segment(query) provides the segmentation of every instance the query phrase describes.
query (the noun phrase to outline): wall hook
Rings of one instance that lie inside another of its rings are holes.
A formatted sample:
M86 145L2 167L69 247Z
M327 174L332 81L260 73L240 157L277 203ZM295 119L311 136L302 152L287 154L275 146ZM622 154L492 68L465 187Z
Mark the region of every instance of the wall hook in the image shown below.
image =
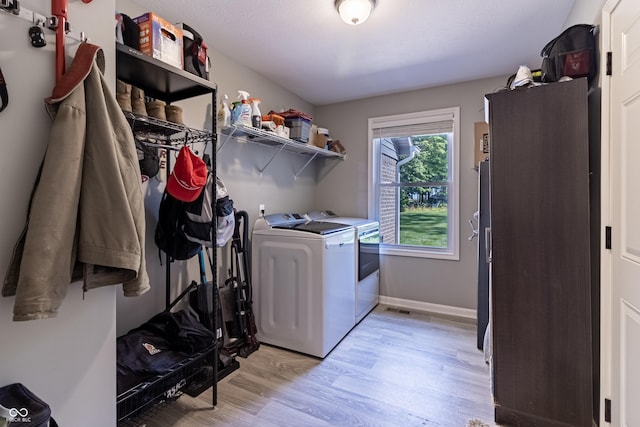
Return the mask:
M35 25L30 27L28 31L29 36L32 47L40 48L46 46L46 41L43 28L39 25Z
M57 16L52 16L47 18L46 27L54 31L58 28L59 22L59 20Z

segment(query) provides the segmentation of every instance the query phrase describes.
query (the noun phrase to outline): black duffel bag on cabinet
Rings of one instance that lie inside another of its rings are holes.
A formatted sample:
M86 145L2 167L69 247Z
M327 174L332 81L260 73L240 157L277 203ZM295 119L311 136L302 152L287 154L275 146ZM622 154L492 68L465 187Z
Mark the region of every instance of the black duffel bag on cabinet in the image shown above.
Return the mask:
M596 38L597 26L586 24L580 24L569 27L558 36L546 44L540 53L543 59L541 68L543 73L542 80L546 82L557 82L561 77L566 76L573 78L587 77L590 85L597 74L596 47Z

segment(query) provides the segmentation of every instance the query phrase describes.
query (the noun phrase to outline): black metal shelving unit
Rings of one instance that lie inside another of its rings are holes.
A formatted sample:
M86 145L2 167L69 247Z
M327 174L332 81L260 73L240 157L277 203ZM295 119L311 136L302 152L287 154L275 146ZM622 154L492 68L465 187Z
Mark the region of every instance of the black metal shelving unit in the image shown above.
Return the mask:
M218 370L218 353L217 344L213 343L210 347L189 357L176 365L165 374L148 380L117 396L117 412L118 422L131 418L142 413L157 404L177 399L183 392L194 396L212 386L212 406L217 405L217 382L239 367L239 363L235 360L223 370ZM169 103L197 96L210 94L212 107L211 130L216 128L216 87L214 83L155 59L127 46L116 43L116 74L118 79L142 89L146 95ZM216 146L217 138L214 132L190 128L174 123L128 112L124 112L133 132L149 133L156 136L158 147L172 149L186 142L205 142L208 148L212 163L212 173L216 174ZM166 262L166 310L177 302L171 300L170 278L171 262ZM217 288L216 265L216 250L211 257L212 285ZM213 307L217 307L217 293L214 288L213 297ZM219 326L214 324L214 332Z
M133 84L144 90L146 95L169 103L201 95L211 94L214 108L215 104L217 86L213 83L190 73L146 55L135 49L119 43L116 46L116 57L117 77L124 82ZM212 118L215 122L215 113Z

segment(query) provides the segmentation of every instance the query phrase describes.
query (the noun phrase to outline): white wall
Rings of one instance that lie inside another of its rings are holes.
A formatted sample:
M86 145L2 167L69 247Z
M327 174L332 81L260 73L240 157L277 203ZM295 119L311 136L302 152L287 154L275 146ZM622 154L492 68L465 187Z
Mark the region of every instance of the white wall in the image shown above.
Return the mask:
M572 25L586 23L592 23L599 24L601 21L601 13L602 7L606 2L606 0L576 0L574 5L565 23L564 27L566 28Z
M72 285L56 319L12 322L14 297L0 298L0 339L2 343L0 354L0 385L21 382L51 405L54 416L61 426L114 426L116 417L115 393L115 294L122 291L117 286L89 291L83 298L80 282ZM8 84L10 100L7 109L0 113L1 138L4 152L0 159L0 196L3 200L0 232L0 273L5 274L13 246L24 224L31 189L46 147L51 122L45 111L43 99L50 95L54 84L54 32L46 30L48 45L40 50L30 46L27 34L29 23L0 12L0 66ZM113 82L114 70L114 58L112 17L114 8L114 1L96 1L86 5L79 0L70 0L68 12L72 28L85 31L91 42L104 48L108 66L107 77ZM50 2L23 0L20 5L50 17ZM75 51L75 42L69 40L67 51L72 55Z

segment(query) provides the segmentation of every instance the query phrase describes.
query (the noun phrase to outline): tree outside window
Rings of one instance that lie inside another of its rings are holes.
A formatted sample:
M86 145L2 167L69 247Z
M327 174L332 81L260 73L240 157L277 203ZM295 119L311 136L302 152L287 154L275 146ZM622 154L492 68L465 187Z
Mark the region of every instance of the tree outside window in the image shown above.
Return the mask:
M410 161L400 166L400 183L414 185L400 188L400 235L399 244L443 248L447 247L447 228L448 195L447 186L436 183L446 183L448 179L448 141L447 134L435 135L412 137L413 145L419 149L419 153Z

